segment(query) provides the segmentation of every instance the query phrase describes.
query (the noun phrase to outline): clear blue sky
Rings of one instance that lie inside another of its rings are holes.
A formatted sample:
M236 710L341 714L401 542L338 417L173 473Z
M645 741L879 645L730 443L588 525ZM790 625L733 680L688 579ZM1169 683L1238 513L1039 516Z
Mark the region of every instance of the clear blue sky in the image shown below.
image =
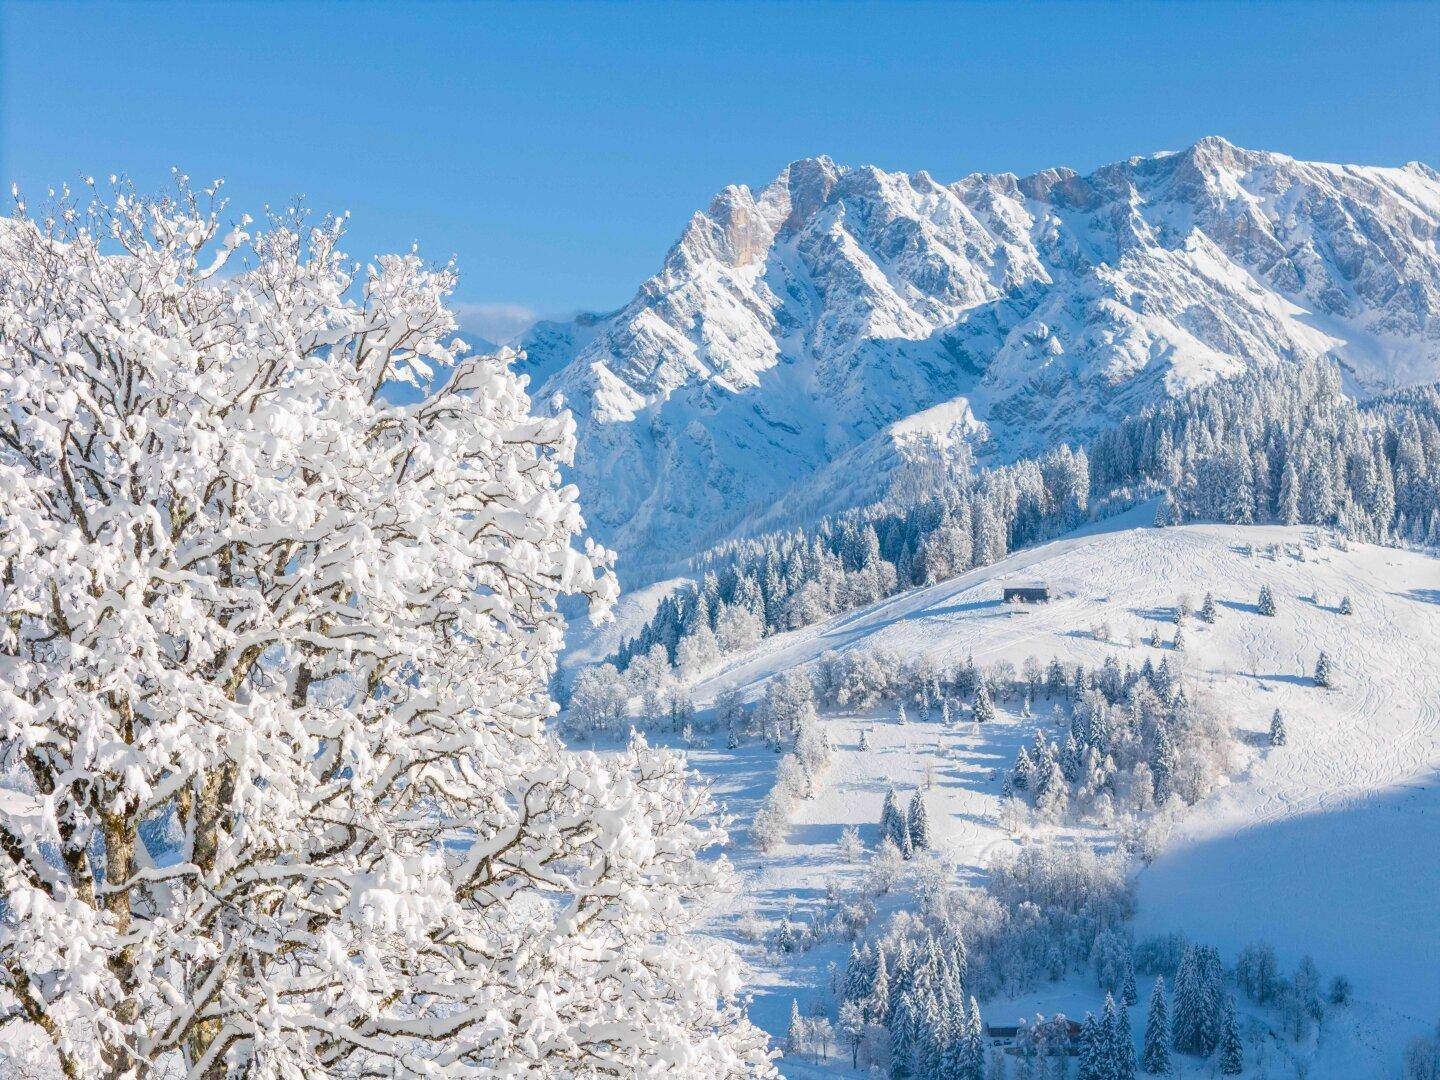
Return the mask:
M162 184L172 163L198 179L225 176L237 210L305 194L313 206L353 211L350 253L360 256L419 243L424 254L461 259L461 299L475 328L487 327L511 305L543 313L616 307L655 269L690 214L727 182L764 183L795 157L817 154L953 179L975 170L1029 171L1063 163L1082 170L1132 154L1179 147L1207 134L1304 157L1385 164L1419 159L1440 167L1440 4L818 4L523 5L418 3L39 4L0 0L0 179L32 191L88 173L125 172L146 188Z

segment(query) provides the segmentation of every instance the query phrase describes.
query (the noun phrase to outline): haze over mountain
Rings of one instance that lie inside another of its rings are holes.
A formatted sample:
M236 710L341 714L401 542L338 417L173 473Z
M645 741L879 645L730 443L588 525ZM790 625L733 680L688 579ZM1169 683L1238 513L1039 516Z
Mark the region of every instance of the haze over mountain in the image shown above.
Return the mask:
M1440 173L1420 162L1394 168L1315 163L1244 149L1212 136L1184 150L1127 159L1083 176L1059 167L1029 176L974 174L954 183L813 158L796 161L762 190L729 186L691 220L661 268L619 312L533 327L523 342L536 389L563 394L581 429L576 473L593 530L618 550L632 582L654 577L666 565L738 530L799 519L882 496L900 475L966 465L972 454L1002 461L1057 441L1079 440L1167 394L1259 364L1332 354L1347 372L1348 389L1359 396L1440 377Z

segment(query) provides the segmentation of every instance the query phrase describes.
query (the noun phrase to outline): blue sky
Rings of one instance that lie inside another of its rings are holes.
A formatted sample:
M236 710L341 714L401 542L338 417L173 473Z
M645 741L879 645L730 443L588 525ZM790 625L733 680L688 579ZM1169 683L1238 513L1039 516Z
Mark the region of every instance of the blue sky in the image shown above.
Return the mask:
M1207 134L1303 157L1385 164L1419 159L1440 167L1440 4L1221 3L1115 4L522 4L207 3L42 4L0 0L0 179L32 191L88 173L126 172L143 187L162 185L172 164L198 179L224 175L237 211L302 194L313 206L354 212L349 250L358 257L411 245L438 259L458 255L463 277L458 298L472 327L493 330L529 313L618 307L655 268L691 213L728 182L765 183L790 160L813 153L954 179L974 170L1028 171L1063 163L1082 170L1132 154L1179 147Z

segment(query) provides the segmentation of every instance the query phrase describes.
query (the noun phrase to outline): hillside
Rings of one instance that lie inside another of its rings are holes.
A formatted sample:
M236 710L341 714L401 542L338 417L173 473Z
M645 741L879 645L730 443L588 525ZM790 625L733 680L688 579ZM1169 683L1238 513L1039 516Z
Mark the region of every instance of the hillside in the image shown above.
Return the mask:
M580 441L575 473L598 538L619 550L629 584L654 580L681 558L737 532L798 522L883 495L895 481L966 467L973 455L1005 461L1061 440L1081 440L1154 401L1260 363L1334 355L1357 397L1440 376L1440 175L1423 163L1387 168L1305 162L1208 138L1183 151L1130 158L1084 176L1059 168L1028 176L975 174L953 183L815 158L796 161L764 188L728 187L690 221L661 270L618 312L537 326L522 343L542 399L560 392L576 415Z
M1424 554L1364 545L1339 548L1304 528L1195 525L1164 530L1145 527L1143 510L976 571L768 641L699 681L694 690L701 705L728 687L756 696L769 679L835 650L1020 664L1028 655L1099 665L1110 655L1134 665L1168 656L1232 718L1237 732L1232 780L1191 809L1154 863L1139 873L1137 936L1177 930L1220 948L1228 963L1248 942L1270 941L1286 972L1308 953L1327 976L1343 973L1354 982L1356 1001L1327 1019L1318 1043L1296 1048L1274 1039L1273 1054L1307 1061L1312 1080L1390 1075L1405 1039L1432 1026L1440 1008L1440 974L1429 957L1440 931L1434 896L1434 852L1440 849L1440 704L1440 562ZM1050 715L1038 699L1033 718L1006 711L991 725L957 724L952 730L915 714L901 725L892 705L876 711L827 713L823 721L837 749L816 797L802 802L786 844L763 856L744 837L733 856L747 874L746 896L721 921L735 934L747 921L816 908L828 878L854 885L862 871L839 852L842 826L856 823L870 844L888 785L910 789L933 775L927 802L937 847L964 879L978 879L992 855L1013 848L1018 838L999 824L1001 771ZM804 1006L820 997L828 961L843 964L846 946L826 945L792 958L749 947L760 995L753 1013L773 1033L781 1035L792 996ZM744 823L774 779L774 754L753 747L696 750L694 758ZM1010 1022L1022 1015L1098 1008L1095 987L1070 980L1019 999L990 1001L985 1017ZM1142 644L1158 625L1168 644L1177 600L1198 602L1213 589L1219 614L1213 626L1189 619L1184 652ZM1010 608L999 601L1005 582L1042 578L1062 595L1046 605ZM1341 678L1333 690L1316 689L1310 676L1320 649L1337 659ZM1265 734L1276 707L1287 717L1289 744L1272 749ZM1273 619L1256 613L1256 595L1268 584L1279 604ZM1059 834L1106 845L1103 829L1066 827ZM808 1075L819 1067L792 1060L790 1075ZM1110 641L1095 641L1092 629L1108 623ZM869 733L870 750L857 749L862 730ZM1355 613L1337 612L1347 595Z

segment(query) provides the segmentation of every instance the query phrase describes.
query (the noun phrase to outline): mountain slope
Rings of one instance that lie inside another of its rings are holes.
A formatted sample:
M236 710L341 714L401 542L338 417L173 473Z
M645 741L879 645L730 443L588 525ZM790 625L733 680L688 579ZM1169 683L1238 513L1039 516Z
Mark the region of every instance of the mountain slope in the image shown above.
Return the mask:
M621 552L631 581L651 579L675 560L755 522L783 523L883 495L893 475L964 466L972 451L1005 460L1058 440L1081 439L1158 398L1259 363L1334 354L1342 361L1355 394L1440 378L1440 174L1422 164L1383 168L1308 163L1210 138L1182 152L1128 159L1083 177L1061 168L1029 176L975 175L945 186L930 177L839 166L824 157L797 161L761 190L730 186L691 221L661 269L621 311L567 325L543 324L526 340L533 377L575 410L581 436L576 471L594 531Z
M1440 1007L1440 978L1426 951L1440 935L1430 854L1440 839L1440 674L1427 659L1440 651L1440 562L1427 555L1367 545L1336 549L1305 528L1197 525L1166 529L1136 527L1140 512L930 587L764 642L695 686L701 704L730 686L756 696L769 679L835 650L866 650L956 663L971 655L979 664L1053 657L1097 667L1110 655L1133 666L1165 656L1181 666L1234 721L1238 738L1234 778L1188 812L1154 864L1138 872L1138 936L1178 930L1220 948L1228 962L1251 941L1270 941L1287 973L1308 953L1326 975L1345 974L1355 983L1356 1004L1333 1015L1321 1044L1286 1051L1308 1055L1314 1080L1391 1075L1406 1038L1430 1028ZM1008 766L1036 727L1051 723L1038 700L1035 718L1005 712L996 724L943 726L912 709L909 725L898 725L892 708L823 718L837 751L816 798L801 802L787 845L763 857L741 848L732 855L749 876L747 907L768 918L819 900L815 884L832 876L853 887L862 871L842 857L838 842L843 825L873 826L890 783L906 791L934 773L927 806L938 847L964 881L982 873L990 857L1020 842L1000 824L1000 785L990 770ZM828 960L844 961L842 943L790 960L756 953L757 1019L780 1034L792 996L805 1006L821 994ZM775 757L761 747L699 752L694 758L744 821L767 784L754 776L755 760ZM1025 1000L987 1002L986 1016L1001 1021L1061 1009L1074 1016L1099 1005L1093 980L1083 979L1045 988ZM1140 644L1184 595L1194 601L1213 589L1220 613L1213 627L1190 619L1184 653ZM1050 604L1016 610L999 602L1004 582L1033 578L1047 579L1063 596ZM1341 676L1334 691L1317 689L1308 677L1321 648L1337 659ZM1283 709L1291 739L1283 748L1267 747L1266 728L1275 708ZM1280 606L1274 619L1255 612L1259 586L1270 585ZM1113 641L1094 641L1089 628L1105 621ZM1349 595L1355 614L1338 614L1339 599ZM870 751L857 748L861 730L869 731Z

